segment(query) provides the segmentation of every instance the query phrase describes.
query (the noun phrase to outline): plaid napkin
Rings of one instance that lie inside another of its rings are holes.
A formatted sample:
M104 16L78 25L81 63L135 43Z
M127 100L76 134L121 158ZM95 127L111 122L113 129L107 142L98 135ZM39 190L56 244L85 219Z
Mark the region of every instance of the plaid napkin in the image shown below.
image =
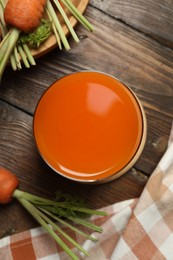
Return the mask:
M167 150L150 178L139 199L135 198L112 205L102 209L109 214L105 217L93 217L91 221L103 227L103 233L94 233L93 235L98 238L99 242L95 243L88 240L84 241L81 237L73 232L69 231L70 235L78 241L89 252L90 256L86 257L78 253L76 249L73 250L78 255L79 259L104 260L110 260L123 259L133 260L137 259L144 260L151 259L155 260L168 259L173 259L173 126L171 133ZM41 227L7 237L0 240L0 260L23 260L21 259L30 260L41 259L39 260L70 259Z

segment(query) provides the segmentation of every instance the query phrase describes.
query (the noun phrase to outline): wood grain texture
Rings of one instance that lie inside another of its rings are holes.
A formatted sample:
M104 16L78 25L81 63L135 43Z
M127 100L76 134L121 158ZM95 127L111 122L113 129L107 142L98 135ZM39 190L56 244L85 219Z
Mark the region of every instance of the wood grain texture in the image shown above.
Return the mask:
M146 1L142 0L124 0L122 1L118 0L110 1L102 0L94 1L96 0L91 0L91 4L96 7L100 9L100 10L130 26L140 31L163 44L164 46L173 47L173 37L172 33L173 23L173 15L172 0L165 0L163 1L159 0L155 1L151 0Z
M37 60L37 66L16 72L12 72L10 68L6 68L0 87L0 165L7 167L17 175L20 181L20 189L28 191L42 196L53 197L55 191L59 189L83 196L91 207L98 208L126 199L140 196L149 176L156 166L166 149L170 130L173 119L173 49L169 43L170 48L165 47L161 40L153 36L153 32L147 34L139 22L139 17L131 16L131 12L135 14L137 9L141 8L143 10L142 6L155 5L155 1L129 1L130 7L126 7L127 1L111 0L107 2L92 0L85 13L86 17L95 25L95 33L89 33L81 26L77 26L76 30L81 40L79 44L75 44L70 37L69 41L72 49L68 52L56 49ZM132 170L120 178L110 183L92 186L78 184L67 180L57 175L43 162L36 149L32 131L32 123L34 111L38 101L43 92L56 80L65 75L79 70L99 70L117 77L127 85L132 88L142 103L147 116L148 128L147 140L144 151ZM0 237L36 226L37 224L16 201L9 205L0 207ZM171 30L165 23L164 29L168 36ZM173 7L172 1L164 1L166 6ZM160 27L155 29L155 34L161 35ZM151 12L157 12L157 16L162 15L159 8ZM125 17L118 17L120 10ZM124 5L127 9L125 14L122 9ZM148 27L153 30L148 20ZM134 24L130 24L132 19Z

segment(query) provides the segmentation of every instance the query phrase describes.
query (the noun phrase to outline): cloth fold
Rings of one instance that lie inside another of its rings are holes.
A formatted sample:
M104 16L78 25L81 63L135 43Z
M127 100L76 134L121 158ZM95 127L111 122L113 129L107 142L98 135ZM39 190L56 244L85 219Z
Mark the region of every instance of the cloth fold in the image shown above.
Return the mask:
M101 209L109 214L103 217L92 217L91 221L103 227L103 233L95 233L92 235L98 238L98 242L84 241L79 235L70 233L89 253L90 257L85 257L74 249L74 253L78 254L79 259L102 260L111 260L124 259L133 260L138 259L143 260L151 259L155 260L169 259L173 259L173 127L172 127L167 150L149 179L140 197L117 203ZM22 259L29 260L38 260L71 259L56 244L41 228L37 228L4 238L0 240L0 260L18 260Z

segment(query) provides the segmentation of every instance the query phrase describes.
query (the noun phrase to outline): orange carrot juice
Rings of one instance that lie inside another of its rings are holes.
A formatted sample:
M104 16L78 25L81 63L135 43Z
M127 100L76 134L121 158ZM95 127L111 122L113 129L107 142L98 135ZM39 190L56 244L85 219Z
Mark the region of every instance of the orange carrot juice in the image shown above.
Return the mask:
M133 165L141 152L141 142L143 145L145 140L144 125L144 116L142 108L138 100L131 90L116 79L103 73L85 71L87 72L79 72L63 77L49 87L40 100L37 106L34 117L34 135L38 149L42 157L52 169L64 176L71 179L82 182L92 182L107 181L115 178L128 170L127 166L133 161Z

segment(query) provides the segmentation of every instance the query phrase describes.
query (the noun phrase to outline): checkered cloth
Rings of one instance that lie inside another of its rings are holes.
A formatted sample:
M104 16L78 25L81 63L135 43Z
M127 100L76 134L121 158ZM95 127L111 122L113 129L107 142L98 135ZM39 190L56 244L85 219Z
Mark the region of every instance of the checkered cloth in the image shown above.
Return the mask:
M90 256L86 257L78 253L76 249L73 249L76 254L78 254L79 259L104 260L113 259L111 260L122 259L134 260L137 259L143 260L151 259L155 260L168 259L173 260L173 129L172 127L168 148L166 152L155 170L151 176L139 199L132 199L115 204L102 209L109 214L105 217L93 217L91 221L103 227L103 233L94 233L93 235L98 238L98 242L85 241L78 235L73 232L66 230L89 252ZM34 229L7 237L0 240L0 260L33 260L37 259L44 260L70 259L62 249L51 239L49 235L40 228Z

